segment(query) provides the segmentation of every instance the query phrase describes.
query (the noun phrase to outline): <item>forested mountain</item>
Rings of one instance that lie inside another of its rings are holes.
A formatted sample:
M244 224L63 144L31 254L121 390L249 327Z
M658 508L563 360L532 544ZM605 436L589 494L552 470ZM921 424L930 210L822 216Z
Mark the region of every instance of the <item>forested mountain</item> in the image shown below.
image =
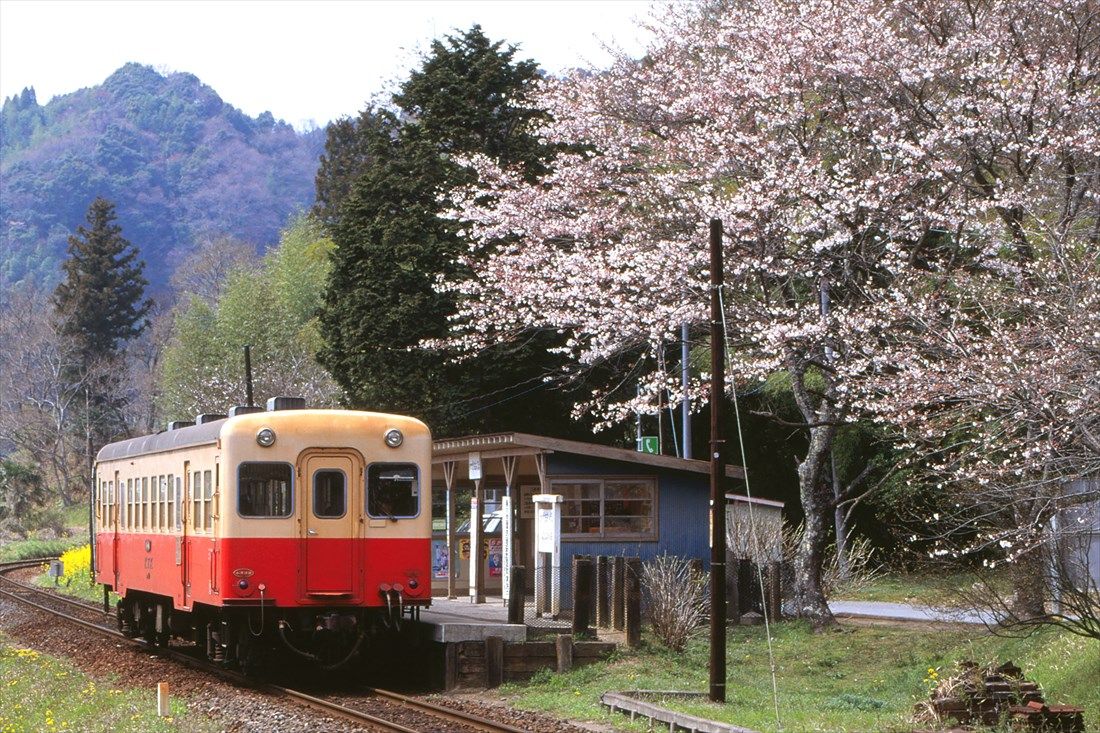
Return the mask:
M253 119L227 103L191 73L162 74L147 65L127 64L110 76L102 85L73 92L39 106L33 88L3 102L0 142L0 282L11 283L29 279L49 286L58 280L67 237L81 221L91 201L99 195L117 203L118 223L147 263L146 275L155 290L163 286L177 261L202 238L229 235L261 247L273 244L291 215L310 206L314 198L314 176L324 140L323 129L302 135L267 112Z

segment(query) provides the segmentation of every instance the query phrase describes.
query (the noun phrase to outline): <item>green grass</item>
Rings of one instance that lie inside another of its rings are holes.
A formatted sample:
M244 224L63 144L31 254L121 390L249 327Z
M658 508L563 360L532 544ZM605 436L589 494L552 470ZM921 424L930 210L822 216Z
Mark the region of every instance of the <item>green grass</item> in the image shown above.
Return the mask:
M949 674L955 662L969 658L980 663L1014 661L1044 687L1048 701L1085 706L1089 730L1100 730L1100 644L1052 630L1024 640L998 638L974 629L927 630L916 627L902 628L846 626L839 631L815 634L804 624L789 621L773 627L781 721L786 731L872 732L913 730L911 719L914 705L925 698L928 689L924 680L930 667ZM637 653L622 652L613 659L561 675L539 674L529 685L510 684L504 691L518 706L592 720L607 720L627 730L646 730L646 723L629 724L625 716L608 717L598 703L601 692L633 689L708 690L708 649L705 639L695 639L682 654L649 645ZM727 656L728 681L726 706L700 701L670 700L661 704L676 710L764 731L777 731L765 636L761 627L730 628Z
M52 539L40 539L34 538L0 543L0 562L4 562L35 558L54 557L73 547L87 543L87 537L82 535L71 537Z
M44 588L51 588L60 593L96 603L102 603L103 597L103 586L99 584L92 584L90 573L86 568L74 573L65 575L55 584L54 579L48 576L45 571L34 580L37 585ZM109 603L112 608L118 599L117 593L109 592Z
M0 635L0 733L30 733L68 731L131 731L137 733L168 731L213 731L218 729L214 722L200 714L188 713L185 703L177 699L171 699L171 716L163 719L156 715L156 690L122 689L111 683L90 678L66 662L33 650L23 648Z
M973 583L973 578L964 573L937 574L887 575L877 577L865 586L854 591L839 591L836 600L852 600L875 601L901 603L930 606L951 605L958 589L966 587Z

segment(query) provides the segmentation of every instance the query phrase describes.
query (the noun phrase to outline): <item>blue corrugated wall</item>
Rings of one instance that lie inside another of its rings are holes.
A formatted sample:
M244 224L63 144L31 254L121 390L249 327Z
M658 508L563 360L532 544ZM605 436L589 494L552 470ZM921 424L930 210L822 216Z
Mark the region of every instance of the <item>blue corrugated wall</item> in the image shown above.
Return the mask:
M572 608L571 573L573 555L619 555L640 557L644 561L662 553L702 559L705 568L709 568L708 530L709 475L667 469L572 454L552 453L548 462L548 478L595 476L637 476L656 477L658 489L658 539L654 541L578 541L562 539L561 601L563 608Z

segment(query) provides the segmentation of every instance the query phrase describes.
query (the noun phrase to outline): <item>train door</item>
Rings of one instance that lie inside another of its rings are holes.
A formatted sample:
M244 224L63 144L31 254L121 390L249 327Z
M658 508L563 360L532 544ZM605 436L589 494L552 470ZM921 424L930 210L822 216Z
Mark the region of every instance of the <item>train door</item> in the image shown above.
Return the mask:
M198 490L193 484L189 461L185 461L183 470L181 494L178 498L179 508L177 515L179 527L176 539L176 562L179 567L182 593L182 606L189 609L192 604L192 595L189 558L191 553L189 523L202 521L192 516L190 522L186 519L193 514L192 503L192 492Z
M353 451L326 450L306 452L299 460L299 504L302 520L303 596L313 598L356 598L360 595L357 583L360 571L355 548L362 503L363 463L359 454Z

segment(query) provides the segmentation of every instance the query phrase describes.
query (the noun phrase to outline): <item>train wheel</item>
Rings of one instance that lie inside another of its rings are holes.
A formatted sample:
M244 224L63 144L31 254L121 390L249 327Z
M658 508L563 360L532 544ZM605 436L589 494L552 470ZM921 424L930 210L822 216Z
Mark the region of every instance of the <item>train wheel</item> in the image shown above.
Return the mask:
M116 604L116 619L119 632L128 638L134 638L137 636L135 623L133 617L133 603L123 599L119 599Z
M246 632L240 635L237 647L238 662L241 670L246 676L257 679L264 679L270 671L270 645L263 635L258 637Z

